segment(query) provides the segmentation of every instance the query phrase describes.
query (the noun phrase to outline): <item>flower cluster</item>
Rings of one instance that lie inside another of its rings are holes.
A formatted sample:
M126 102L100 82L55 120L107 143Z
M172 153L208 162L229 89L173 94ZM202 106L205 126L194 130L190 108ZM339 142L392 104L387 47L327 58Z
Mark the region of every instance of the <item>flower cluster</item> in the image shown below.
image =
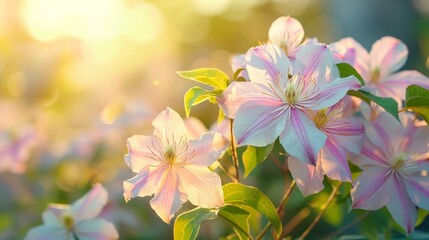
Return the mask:
M406 47L398 38L384 37L376 42L369 53L361 45L349 37L330 44L321 43L316 39L304 39L304 29L297 19L289 17L280 17L272 23L266 43L249 49L246 53L233 58L232 67L236 81L228 81L227 88L216 82L225 74L213 69L179 73L183 77L201 82L215 88L211 91L199 94L197 100L185 96L185 104L188 108L207 99L218 104L224 115L231 120L231 144L232 158L236 157L235 147L246 146L270 149L277 139L288 156L288 169L304 196L317 193L324 189L324 176L342 182L350 182L353 186L350 194L354 208L375 210L386 206L396 222L408 233L413 231L417 216L416 206L429 210L429 127L410 113L400 113L400 120L395 118L399 112L386 111L382 101L392 97L393 104L401 107L406 99L406 87L414 84L429 90L429 79L416 71L402 71L394 73L404 65L408 52ZM176 112L168 108L153 121L154 136L133 136L127 140L129 153L125 157L126 164L138 175L124 182L124 196L127 201L132 197L154 195L150 202L153 209L167 224L187 199L194 205L204 208L223 209L224 203L221 180L218 175L207 168L223 154L229 141L218 133L208 132L196 140L189 140L182 120ZM353 179L349 161L361 169L361 173ZM193 135L201 133L205 128L198 124L193 127ZM372 117L360 117L368 115L368 108L373 112ZM344 73L344 67L352 71L348 74ZM360 96L364 101L347 95ZM198 94L190 89L193 98ZM237 168L235 181L239 181Z

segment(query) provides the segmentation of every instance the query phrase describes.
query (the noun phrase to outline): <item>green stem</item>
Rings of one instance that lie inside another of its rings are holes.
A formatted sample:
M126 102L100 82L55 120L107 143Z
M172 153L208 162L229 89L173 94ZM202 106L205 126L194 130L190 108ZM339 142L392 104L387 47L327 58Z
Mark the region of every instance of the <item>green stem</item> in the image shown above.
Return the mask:
M341 183L336 186L335 185L327 201L311 224L309 226L302 234L298 239L299 240L303 240L309 233L321 218L335 198L335 196L339 189L341 185Z
M285 192L279 205L277 209L277 213L278 213L282 212L290 196L293 189L296 184L296 182L297 181L293 180L286 191ZM271 222L268 222L264 228L261 232L257 237L256 240L258 240L262 239L265 234L269 229L271 226Z
M232 119L230 119L230 128L231 144L232 156L234 164L235 170L236 170L236 174L235 179L236 177L237 182L239 182L239 172L238 157L237 155L235 141L233 131L233 126L234 120Z

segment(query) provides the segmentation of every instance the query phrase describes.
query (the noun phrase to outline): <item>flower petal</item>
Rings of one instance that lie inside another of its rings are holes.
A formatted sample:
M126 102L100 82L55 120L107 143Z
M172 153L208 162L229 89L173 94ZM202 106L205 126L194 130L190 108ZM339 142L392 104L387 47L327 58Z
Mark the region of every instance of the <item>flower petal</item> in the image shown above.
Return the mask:
M166 146L187 136L186 128L182 119L178 113L168 107L167 109L163 111L153 120L152 124L154 127L154 135L160 139L164 146Z
M344 78L337 78L327 83L323 84L319 86L319 91L315 97L308 99L300 105L313 110L320 110L331 106L335 104L341 100L346 95L349 90L359 89L361 86L357 78L353 76L351 76Z
M316 165L316 158L317 154L322 147L325 143L327 136L315 126L314 122L307 117L303 111L295 108L290 108L290 121L287 121L284 131L280 134L280 142L286 151L291 155L308 164Z
M239 110L233 127L238 146L248 145L259 146L265 146L275 141L275 140L280 134L283 131L288 114L283 102L275 99L268 101L254 101L248 102L242 105Z
M263 101L268 98L271 99L273 98L273 90L264 85L258 83L248 82L232 82L228 87L221 95L216 98L225 115L229 118L234 119L237 111L242 104L249 101Z
M380 72L380 76L386 76L393 72L399 70L405 63L407 59L408 55L408 50L405 44L400 41L400 40L390 36L386 36L376 41L371 48L370 55L373 62L372 66L373 70L378 69Z
M43 223L50 226L63 227L62 219L63 217L64 212L65 212L69 211L70 207L70 205L62 204L58 204L50 203L47 208L42 214Z
M135 135L127 139L128 154L124 156L124 160L127 165L133 172L137 173L143 168L147 166L160 164L160 162L154 154L158 154L152 150L154 144L158 145L161 144L156 137L150 136Z
M387 208L396 222L405 230L410 233L414 230L414 226L417 219L417 211L416 207L409 197L405 188L399 177L395 176L391 178L393 179L394 187L390 191L390 196L389 200L387 204Z
M367 50L360 45L357 41L352 38L348 37L349 38L344 38L339 41L340 44L346 47L347 51L349 51L353 50L355 55L355 57L354 61L348 61L349 65L350 63L362 77L365 80L369 81L370 74L369 71L370 56Z
M159 188L159 184L161 183L162 177L168 166L166 163L165 165L158 167L146 167L141 170L136 176L124 182L124 197L126 201L129 201L131 198L139 196L140 197L148 196L154 194Z
M241 69L237 77L242 77L247 81L249 81L249 77L246 68L245 54L240 54L242 55L237 55L232 58L232 61L231 66L234 73L238 70Z
M388 157L385 152L381 150L367 139L365 139L364 142L361 153L355 158L351 159L351 162L356 165L362 168L368 166L373 166L375 165L381 167L389 167L390 165L388 161Z
M256 82L267 86L279 83L284 85L288 75L290 66L290 62L283 51L280 48L273 44L267 44L263 45L249 49L246 55L246 68L248 72L251 82Z
M338 119L333 122L328 122L322 129L340 146L346 149L351 152L358 154L361 150L364 138L364 126L362 120L353 116L352 118L346 118Z
M118 239L119 235L115 227L112 223L100 218L83 221L78 224L75 229L75 233L79 240L95 240L93 239L102 240L111 240Z
M372 167L364 168L362 172L359 176L354 182L354 186L351 192L351 196L353 204L352 207L357 208L369 210L376 210L386 205L389 200L390 196L390 192L393 191L394 187L393 179L391 174L388 174L388 170L377 166Z
M283 48L288 56L291 56L295 54L297 48L301 43L304 37L304 30L300 22L297 20L288 16L283 16L278 18L272 23L268 33L270 42L276 45L280 48Z
M193 156L187 162L191 164L202 166L208 166L218 159L228 146L229 140L220 134L213 132L208 132L199 138L201 139L196 140L192 140L188 142L188 156Z
M187 200L187 195L179 191L179 182L177 174L175 167L169 167L164 173L161 182L160 187L158 191L150 202L151 206L163 221L169 224L175 213L181 208L182 204Z
M404 138L408 136L411 137L409 145L407 151L408 153L413 155L417 155L419 159L425 158L429 159L429 127L425 126L421 126L423 127L416 127L412 133L412 135L411 135L409 130Z
M53 226L42 225L42 226L35 227L29 230L29 231L24 239L27 240L44 240L48 239L69 240L75 240L73 234L69 232L64 228Z
M188 136L188 140L195 139L199 139L203 134L207 132L207 129L205 125L197 118L191 116L190 118L185 119L184 123L187 130Z
M324 188L323 181L324 176L322 168L320 162L315 166L311 164L307 164L300 160L294 157L289 157L288 161L288 165L291 173L304 197L313 194L320 192Z
M346 149L339 145L336 141L329 137L328 136L325 146L321 148L320 154L321 164L324 172L329 178L344 182L345 181L351 182L352 181L350 168L349 167L347 157L347 153Z
M292 69L292 75L298 74L302 75L303 80L307 82L316 73L318 78L318 82L325 83L331 79L326 79L326 73L328 69L332 69L333 65L333 57L332 53L330 49L327 45L318 43L310 43L301 47L299 51L297 52L295 61L294 61Z
M108 194L105 188L101 184L97 183L98 184L94 184L91 190L81 198L75 202L71 205L71 209L75 222L79 222L79 221L93 218L99 215L99 214L108 201Z
M222 187L221 180L218 174L212 172L206 167L197 166L193 165L188 165L182 168L177 168L177 173L179 177L182 186L187 195L190 202L195 205L205 208L215 208L220 207L224 205Z
M429 200L428 202L429 196L429 162L427 161L419 161L422 162L426 162L426 169L422 170L420 167L420 173L416 173L420 175L409 175L408 174L406 178L403 178L403 182L405 186L407 192L414 204L421 208L428 210L429 210Z

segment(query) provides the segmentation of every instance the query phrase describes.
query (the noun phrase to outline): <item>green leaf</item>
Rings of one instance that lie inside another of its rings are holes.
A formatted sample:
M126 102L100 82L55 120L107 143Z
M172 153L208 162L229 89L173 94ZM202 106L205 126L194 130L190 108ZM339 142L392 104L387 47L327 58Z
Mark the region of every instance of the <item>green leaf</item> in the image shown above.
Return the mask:
M274 143L273 143L263 147L247 146L247 150L243 153L242 158L243 163L245 171L244 174L244 178L246 178L255 167L266 159L268 155L272 150Z
M227 221L232 224L235 232L240 239L246 239L251 238L250 233L249 224L248 220L249 220L250 213L238 207L230 205L225 205L225 206L221 208L218 214L219 216L223 218Z
M218 126L225 118L224 112L223 112L222 108L219 108L218 116L217 121Z
M406 108L415 112L421 115L425 120L425 121L429 123L429 90L419 86L415 85L412 85L407 87L406 91L406 95L405 106Z
M418 216L417 220L415 224L415 227L417 227L422 224L426 217L429 216L429 211L421 208L419 208L418 212Z
M279 237L282 231L282 225L281 221L273 204L267 196L255 187L248 186L238 183L230 183L223 186L224 196L224 200L226 204L230 204L244 209L248 207L255 210L259 212L267 218L272 224L276 230L277 234L277 237Z
M214 101L216 101L216 96L223 92L220 90L216 90L209 91L198 86L190 88L185 94L184 97L184 104L186 116L189 117L190 111L192 107L207 100Z
M178 216L175 221L173 230L174 234L174 240L185 240L194 239L197 237L200 227L200 225L204 220L216 218L216 210L210 209L200 208L196 208L189 211L183 213Z
M180 76L184 78L206 84L217 89L223 90L226 89L229 84L229 79L227 75L223 72L217 69L213 68L198 68L200 69L196 69L188 71L181 71L177 72Z
M381 107L396 118L399 122L398 110L398 106L397 102L393 99L391 98L387 98L376 96L370 93L363 90L359 90L357 91L353 90L349 90L347 94L353 96L360 98L364 101L369 104L371 101L375 103Z
M363 87L366 84L360 74L356 71L354 67L347 63L339 63L337 65L339 72L341 78L345 78L349 76L355 76L360 82Z

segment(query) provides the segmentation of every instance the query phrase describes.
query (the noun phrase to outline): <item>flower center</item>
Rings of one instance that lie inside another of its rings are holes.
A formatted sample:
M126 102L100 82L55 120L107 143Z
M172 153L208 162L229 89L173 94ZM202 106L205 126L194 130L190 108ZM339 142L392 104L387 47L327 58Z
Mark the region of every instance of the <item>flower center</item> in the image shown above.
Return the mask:
M174 146L168 145L166 148L166 150L164 154L165 160L169 162L170 164L174 163L177 157L175 150L173 147Z
M73 228L74 224L74 220L72 216L68 214L67 214L63 216L63 220L64 226L65 226L67 230L71 231Z
M295 103L297 100L297 94L295 88L294 90L294 86L290 85L289 85L286 90L285 95L287 102L291 104Z
M381 69L377 68L372 72L371 77L371 79L373 83L378 83L378 82L380 78L380 70Z
M406 158L407 157L403 154L399 154L399 155L395 157L393 162L394 162L393 166L392 166L395 171L399 170L400 169L404 166Z
M320 129L324 127L323 126L327 123L328 119L327 115L326 114L326 110L328 109L323 109L319 111L318 111L315 118L315 122L316 126Z

